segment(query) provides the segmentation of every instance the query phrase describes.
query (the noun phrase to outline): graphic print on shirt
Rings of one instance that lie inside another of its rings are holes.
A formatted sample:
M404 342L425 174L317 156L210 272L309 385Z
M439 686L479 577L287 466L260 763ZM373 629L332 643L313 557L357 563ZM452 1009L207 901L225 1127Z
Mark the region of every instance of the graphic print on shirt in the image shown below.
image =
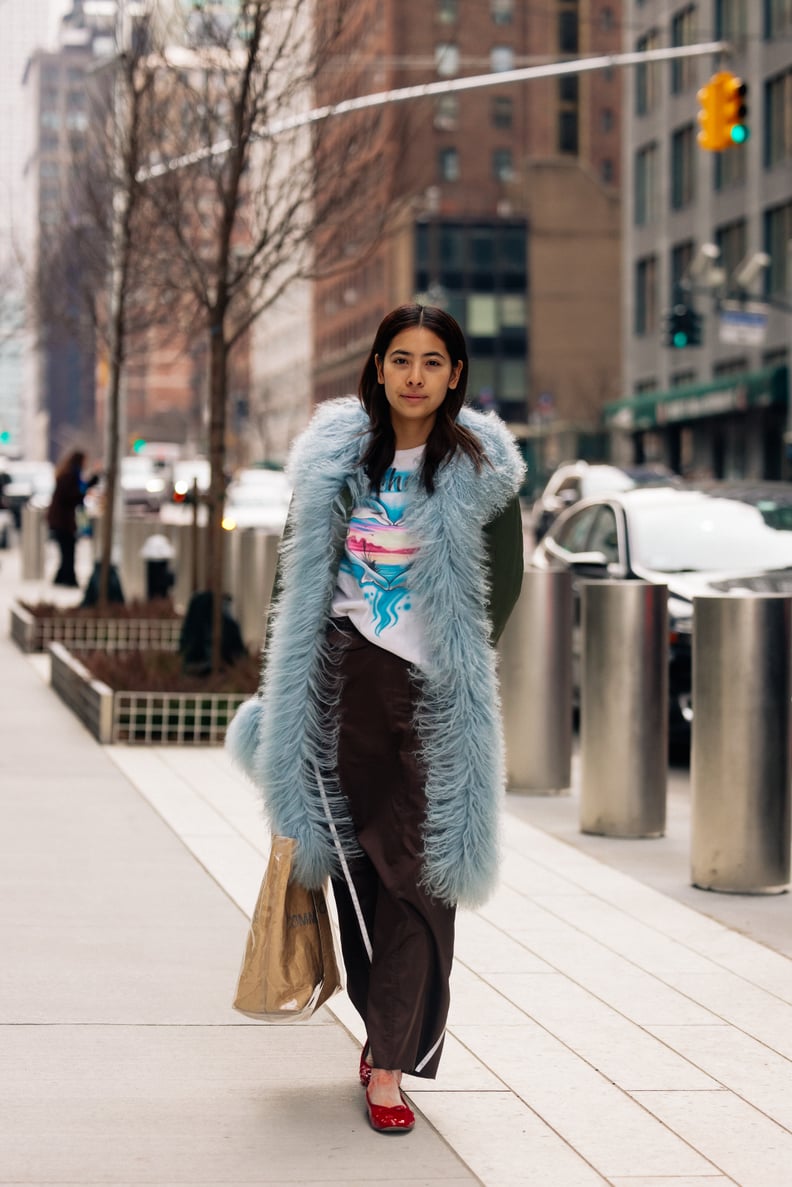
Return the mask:
M410 610L408 578L411 561L415 553L402 523L407 504L406 492L414 471L401 471L391 467L384 476L379 497L373 493L366 498L363 505L356 508L349 522L345 552L340 568L354 577L370 606L376 634L378 638L386 628L396 625L401 613Z

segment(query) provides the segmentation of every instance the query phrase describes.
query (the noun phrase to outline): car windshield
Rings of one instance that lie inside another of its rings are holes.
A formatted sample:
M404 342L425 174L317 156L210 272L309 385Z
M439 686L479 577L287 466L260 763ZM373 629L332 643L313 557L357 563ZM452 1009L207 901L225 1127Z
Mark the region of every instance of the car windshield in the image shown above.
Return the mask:
M712 572L736 570L751 571L792 567L792 534L776 530L768 525L758 509L738 501L713 498L702 495L700 499L687 499L677 502L636 506L629 508L630 544L633 563L644 568L665 572Z

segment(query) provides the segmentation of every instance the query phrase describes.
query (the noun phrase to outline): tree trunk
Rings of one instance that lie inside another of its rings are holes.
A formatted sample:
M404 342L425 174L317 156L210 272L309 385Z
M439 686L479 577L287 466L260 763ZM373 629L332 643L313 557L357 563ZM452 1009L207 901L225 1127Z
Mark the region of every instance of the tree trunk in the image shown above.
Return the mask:
M115 527L116 493L119 482L119 466L121 419L121 384L124 349L124 331L125 301L131 249L130 196L127 187L120 187L115 191L112 229L109 343L109 365L107 399L107 415L108 419L105 502L102 525L102 543L98 590L98 606L106 610L109 598L109 585Z
M227 367L228 349L224 337L223 317L217 313L210 328L210 401L209 456L211 471L208 503L207 544L207 564L208 586L212 596L212 634L211 671L218 671L222 662L221 643L222 617L224 586L224 535L222 526L226 481L224 469L225 455Z

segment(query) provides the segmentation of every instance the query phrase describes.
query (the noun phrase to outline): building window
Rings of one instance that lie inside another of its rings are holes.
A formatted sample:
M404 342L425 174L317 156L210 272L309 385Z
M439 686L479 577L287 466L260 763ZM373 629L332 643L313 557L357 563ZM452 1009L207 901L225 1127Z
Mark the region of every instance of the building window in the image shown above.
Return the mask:
M510 97L502 96L497 96L492 99L491 110L491 121L493 126L500 129L510 129L513 125L513 101Z
M436 14L438 22L445 24L452 24L456 22L458 18L458 0L437 0L436 5Z
M765 86L765 164L768 169L792 158L792 69L769 80Z
M671 249L670 266L670 300L674 302L678 289L686 277L694 256L694 243L691 239L677 244Z
M613 9L608 6L602 8L599 19L600 29L603 31L612 31L615 27L615 18Z
M744 41L747 35L747 7L746 0L715 0L715 36L718 40L723 39L739 43Z
M682 210L694 200L695 180L695 150L696 142L694 128L692 123L676 131L672 136L671 149L671 205L673 210Z
M645 226L654 222L657 216L658 172L658 145L654 142L639 150L635 157L634 180L634 222L636 226Z
M490 9L493 22L498 25L511 25L513 18L514 0L490 0Z
M499 45L492 47L490 54L490 65L492 73L504 72L514 69L514 51L512 47L507 45Z
M724 268L728 278L732 275L744 258L747 250L747 231L745 219L739 219L729 224L725 224L716 230L715 241L720 250L719 264Z
M477 338L492 338L498 333L498 324L496 299L494 295L477 294L469 297L467 304L467 326L468 334Z
M654 110L659 100L660 77L659 72L659 63L655 62L639 64L636 68L635 83L636 115L646 115ZM636 40L635 51L641 53L660 48L659 35L656 29Z
M765 37L768 39L792 33L792 0L765 0Z
M613 109L609 108L603 108L600 114L600 120L601 132L606 133L613 131L615 121Z
M497 409L509 419L524 419L525 382L528 339L526 326L527 258L527 230L524 222L472 222L435 220L415 224L415 293L424 293L434 285L441 285L446 294L446 308L460 323L468 338L469 362L468 394L474 406Z
M458 73L459 67L459 50L457 45L453 43L439 43L435 48L435 66L437 74L445 77L452 76Z
M579 7L578 0L559 0L558 25L558 33L559 51L563 54L577 54L580 48L579 35Z
M676 47L696 44L696 36L695 7L692 5L674 14L671 23L672 46ZM670 64L671 70L671 90L673 94L679 94L691 89L695 84L695 63L693 58L673 60Z
M715 158L713 166L714 174L714 188L718 191L725 190L731 186L745 182L747 174L747 145L740 145L723 152L712 154Z
M765 272L766 295L779 295L786 296L790 288L789 263L789 244L792 239L792 202L787 202L776 207L766 210L764 216L764 231L765 249L771 260L769 267Z
M559 113L559 152L562 154L577 155L579 144L579 127L577 111L567 111L562 109Z
M558 82L559 98L559 126L558 147L559 153L577 155L579 147L579 81L577 75L566 75L560 77Z
M438 154L438 170L441 181L453 182L458 180L460 175L459 160L458 153L455 147L441 149Z
M495 149L492 155L492 169L494 178L499 181L504 182L508 182L512 181L514 176L512 152L508 149Z
M657 258L653 255L635 261L634 332L636 336L644 336L655 331L657 324Z
M613 161L608 158L604 158L601 163L600 173L602 182L609 185L613 183L615 174Z
M458 96L452 93L438 96L435 101L434 114L434 127L439 130L453 130L457 127L458 119Z

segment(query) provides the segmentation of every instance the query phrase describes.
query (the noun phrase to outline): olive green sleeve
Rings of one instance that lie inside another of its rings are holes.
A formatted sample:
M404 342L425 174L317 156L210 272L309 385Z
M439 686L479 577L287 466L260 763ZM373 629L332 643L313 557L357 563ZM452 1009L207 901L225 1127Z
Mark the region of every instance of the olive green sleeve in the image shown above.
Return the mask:
M505 508L484 526L484 537L487 554L489 595L487 608L491 626L491 642L497 643L520 593L524 569L522 516L519 499L516 495Z

